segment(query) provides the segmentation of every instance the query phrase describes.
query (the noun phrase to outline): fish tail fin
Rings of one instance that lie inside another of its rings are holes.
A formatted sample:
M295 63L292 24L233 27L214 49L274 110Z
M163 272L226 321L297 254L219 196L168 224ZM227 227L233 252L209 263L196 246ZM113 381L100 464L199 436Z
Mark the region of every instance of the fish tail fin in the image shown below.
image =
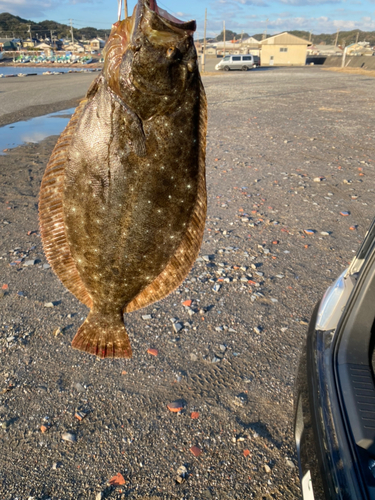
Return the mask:
M121 317L103 315L97 312L90 312L87 318L78 330L72 342L72 347L79 350L95 355L101 358L131 358L132 352L128 335Z

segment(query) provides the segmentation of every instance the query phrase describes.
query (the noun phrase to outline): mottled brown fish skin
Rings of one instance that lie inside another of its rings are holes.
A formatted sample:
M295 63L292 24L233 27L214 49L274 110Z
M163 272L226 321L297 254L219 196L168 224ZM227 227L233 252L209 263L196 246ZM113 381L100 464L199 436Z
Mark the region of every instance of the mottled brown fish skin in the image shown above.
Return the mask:
M47 169L41 192L40 216L43 240L47 256L63 283L70 289L74 280L74 294L91 306L91 312L73 339L73 347L104 357L131 357L131 348L123 321L123 312L137 309L165 296L181 283L197 256L203 234L206 205L204 166L206 123L206 100L198 71L192 34L196 23L179 24L164 18L149 8L148 0L140 0L132 17L115 25L108 44L104 70L89 89L86 102L76 113L74 129L69 136L68 145ZM65 238L58 236L58 244L53 232L60 219L54 225L47 213L52 204L48 181L56 165L64 163L61 181L55 194L61 203ZM64 248L69 277L59 270L62 265L53 252L61 244Z

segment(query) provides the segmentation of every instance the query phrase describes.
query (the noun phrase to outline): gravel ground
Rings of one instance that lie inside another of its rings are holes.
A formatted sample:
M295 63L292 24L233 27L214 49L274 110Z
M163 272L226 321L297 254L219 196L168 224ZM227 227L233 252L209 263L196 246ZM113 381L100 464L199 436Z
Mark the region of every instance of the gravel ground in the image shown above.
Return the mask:
M373 80L363 76L330 73L316 68L273 68L244 73L239 72L204 78L209 104L207 176L209 208L205 235L200 257L183 285L165 300L125 317L133 349L133 360L99 360L72 349L69 344L88 310L66 291L46 264L38 231L37 205L40 180L57 137L17 148L0 157L0 302L1 306L0 331L0 498L6 500L125 499L300 499L293 433L293 385L299 354L313 306L330 283L346 268L373 217L375 151L373 122L374 108ZM177 401L181 411L172 413L166 405ZM157 348L156 357L146 351Z

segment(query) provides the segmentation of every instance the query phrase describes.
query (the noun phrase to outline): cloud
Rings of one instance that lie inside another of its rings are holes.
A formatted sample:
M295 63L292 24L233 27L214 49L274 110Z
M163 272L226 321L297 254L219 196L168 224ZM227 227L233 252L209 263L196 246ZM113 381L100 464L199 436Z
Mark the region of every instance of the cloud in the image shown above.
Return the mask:
M342 3L342 1L340 0L278 0L280 3L293 6L319 5L326 4Z
M238 3L242 5L258 5L266 3L264 2L259 2L256 0L226 0L226 3Z
M60 2L49 0L0 0L0 12L7 12L25 19L31 19L43 17L47 17L49 12L57 7L88 3L94 4L94 0L60 0ZM99 4L103 2L99 0Z
M267 6L267 2L264 0L218 0L217 2L211 3L211 11L224 11L230 9L237 12L243 12L245 11L244 7L253 6Z
M178 19L183 20L188 20L195 19L194 15L192 14L180 11L176 11L178 12L171 12L171 16L172 15Z
M267 23L264 15L260 16L252 15L244 16L239 19L233 18L226 22L226 28L239 33L243 30L250 34L260 33L267 29L267 33L274 34L286 31L298 30L311 31L316 34L325 33L335 33L337 30L342 31L360 29L364 31L375 31L375 17L365 16L357 20L349 20L341 18L334 18L326 16L313 17L297 16L293 17L284 12L281 13L276 14L274 19L270 15ZM215 19L209 18L208 30L212 33L221 33L223 24L222 19L218 17Z
M316 18L299 16L301 17L291 17L287 19L279 16L278 18L269 22L268 29L269 31L274 33L282 31L301 30L312 31L317 34L322 33L333 33L338 30L351 30L360 29L364 31L371 31L375 30L375 20L370 17L362 17L362 19L355 20L333 19L326 16L321 16Z
M36 17L44 15L45 11L49 9L53 6L53 1L40 1L36 0L32 1L24 0L0 0L0 12L7 12L11 14L25 18Z

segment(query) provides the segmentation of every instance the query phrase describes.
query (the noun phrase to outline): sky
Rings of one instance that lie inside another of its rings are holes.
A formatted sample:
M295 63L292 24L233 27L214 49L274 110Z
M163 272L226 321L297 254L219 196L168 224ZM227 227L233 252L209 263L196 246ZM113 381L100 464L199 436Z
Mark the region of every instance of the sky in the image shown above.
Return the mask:
M298 30L310 31L314 34L327 33L357 29L365 31L375 31L375 0L205 0L157 0L158 5L182 20L197 19L197 36L203 38L205 8L207 8L207 37L214 37L222 31L224 20L227 28L240 34L242 30L250 35L260 33L275 34L283 31ZM0 0L0 13L7 12L36 22L48 19L67 24L72 18L73 27L80 28L88 26L105 29L110 28L113 22L117 21L118 0ZM128 0L128 11L132 13L136 0Z

